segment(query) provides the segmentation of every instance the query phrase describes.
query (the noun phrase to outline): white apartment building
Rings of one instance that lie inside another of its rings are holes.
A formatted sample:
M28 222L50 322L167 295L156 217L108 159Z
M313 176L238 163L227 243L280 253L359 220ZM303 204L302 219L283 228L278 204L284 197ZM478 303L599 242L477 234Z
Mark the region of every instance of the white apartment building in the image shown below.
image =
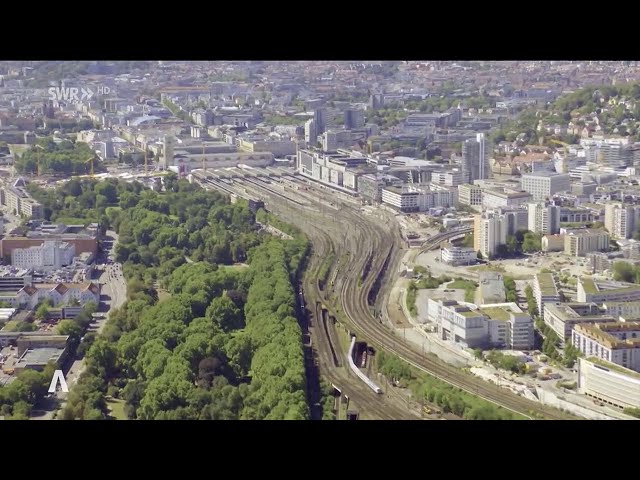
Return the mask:
M63 304L69 304L72 300L76 300L82 305L93 301L97 306L100 301L100 285L92 282L86 282L84 283L65 283L51 284L39 283L23 287L16 293L7 293L0 296L0 300L6 301L13 306L20 306L26 308L35 308L42 300L50 300L54 305Z
M578 392L614 406L621 408L640 408L640 375L634 371L597 358L578 358Z
M539 315L543 316L544 310L544 304L547 303L561 302L561 297L552 273L539 273L535 275L533 283L533 293L536 300Z
M39 246L34 246L26 248L20 248L14 249L11 253L11 258L12 266L24 269L37 269L42 270L57 269L72 263L75 256L75 246L67 242L53 241L45 241Z
M498 246L506 243L507 229L507 223L504 217L495 212L486 212L480 215L476 215L474 221L474 247L476 251L480 251L484 257L489 258L495 254Z
M469 265L475 263L477 259L477 252L471 248L457 247L449 246L441 249L441 261L446 264L451 265Z
M554 205L547 202L539 202L535 203L529 203L527 207L528 213L528 229L532 232L544 235L557 234L560 229L560 207Z
M458 202L463 205L474 206L478 206L482 205L482 190L480 186L469 184L458 185Z
M581 277L578 281L577 286L577 302L591 302L600 304L611 302L629 302L640 301L640 285L626 283L622 282L604 281L597 281L592 278Z
M584 229L580 230L572 230L567 232L564 236L564 250L565 254L573 256L583 256L590 252L607 251L610 247L610 238L608 233L603 230Z
M622 302L617 302L613 301L611 302L607 302L603 304L603 308L605 309L606 313L614 318L640 318L640 301Z
M640 215L640 207L625 204L618 202L613 202L605 204L605 227L614 239L626 239L631 238L637 226Z
M608 322L610 323L579 324L574 327L572 333L572 344L587 357L596 357L635 371L640 372L640 322Z
M562 192L570 191L570 176L567 174L557 174L553 172L542 171L522 175L521 180L521 188L532 195L534 201L542 201L552 197L555 193Z

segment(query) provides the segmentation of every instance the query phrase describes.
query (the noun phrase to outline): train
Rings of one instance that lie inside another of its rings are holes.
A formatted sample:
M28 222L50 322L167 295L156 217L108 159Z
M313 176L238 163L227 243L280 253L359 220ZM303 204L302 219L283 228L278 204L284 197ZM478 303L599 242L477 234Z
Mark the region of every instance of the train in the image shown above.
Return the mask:
M381 394L383 393L382 389L366 376L356 365L353 359L353 352L356 340L356 336L353 336L351 342L348 354L349 365L352 371L372 390L377 394Z

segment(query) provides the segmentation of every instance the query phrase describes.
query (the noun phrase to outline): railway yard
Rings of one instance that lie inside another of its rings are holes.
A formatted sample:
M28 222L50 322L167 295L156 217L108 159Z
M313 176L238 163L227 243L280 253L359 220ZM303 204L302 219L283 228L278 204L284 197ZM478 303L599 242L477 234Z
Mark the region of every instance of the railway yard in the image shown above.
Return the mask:
M426 419L419 405L413 405L391 388L376 385L375 377L367 384L349 364L347 353L338 339L340 328L376 350L395 355L415 368L465 391L527 418L574 419L572 415L520 396L491 384L429 354L423 354L415 345L404 343L387 317L385 305L406 248L398 223L391 212L381 208L369 215L363 215L360 199L336 192L283 168L247 169L246 175L222 172L192 171L194 181L232 196L262 200L267 210L301 229L312 243L312 254L300 288L301 323L307 358L308 378L317 372L334 387L342 402L346 401L349 409L358 409L361 419ZM465 233L461 230L434 235L422 246L421 251L437 248L442 241ZM313 418L321 418L320 393L317 388L308 388ZM327 273L327 262L331 262Z

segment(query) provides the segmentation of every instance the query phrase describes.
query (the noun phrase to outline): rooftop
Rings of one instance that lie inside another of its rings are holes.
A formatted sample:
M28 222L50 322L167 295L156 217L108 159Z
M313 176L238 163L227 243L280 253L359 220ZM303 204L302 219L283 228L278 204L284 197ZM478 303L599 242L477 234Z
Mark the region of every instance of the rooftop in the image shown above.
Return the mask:
M597 294L601 292L612 293L619 293L627 291L635 291L640 289L640 285L630 284L619 282L596 283L595 279L589 278L581 278L580 282L586 294Z
M45 348L28 349L24 352L18 361L15 365L15 368L27 368L30 366L45 366L50 362L58 362L66 348L44 347Z
M508 321L510 318L510 311L508 308L498 307L481 307L480 310L481 312L493 320L504 321Z
M634 371L613 363L611 363L596 357L588 357L586 361L606 368L617 373L632 377L636 379L640 379L640 373Z
M539 273L535 276L542 296L554 296L558 295L558 293L554 279L553 274L549 273Z

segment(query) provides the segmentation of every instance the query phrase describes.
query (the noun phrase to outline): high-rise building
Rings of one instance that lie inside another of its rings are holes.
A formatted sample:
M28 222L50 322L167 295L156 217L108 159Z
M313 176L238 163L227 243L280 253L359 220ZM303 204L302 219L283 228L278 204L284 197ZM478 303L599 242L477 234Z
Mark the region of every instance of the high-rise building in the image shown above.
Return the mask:
M326 129L326 110L323 108L319 108L314 111L314 118L313 118L315 125L316 135L320 135L324 133Z
M560 207L554 205L548 202L541 202L537 203L528 203L528 230L538 234L547 235L559 233L560 227Z
M347 109L344 113L344 125L346 129L356 129L361 128L365 125L364 111L357 109Z
M337 150L338 146L337 136L336 132L327 131L322 134L322 148L323 152L334 152Z
M630 239L640 223L639 219L640 215L640 207L631 205L627 205L620 202L613 202L605 204L605 227L612 237L618 239Z
M485 139L483 133L478 133L475 139L469 139L464 142L462 148L462 169L463 181L467 183L473 183L475 180L488 178L489 170L487 158L486 145Z
M305 141L308 147L315 147L317 143L317 137L318 135L315 122L312 118L305 123Z
M496 253L498 246L506 243L507 229L507 223L504 217L496 212L486 212L480 215L476 215L474 221L474 247L476 251L480 251L484 257L489 258Z

